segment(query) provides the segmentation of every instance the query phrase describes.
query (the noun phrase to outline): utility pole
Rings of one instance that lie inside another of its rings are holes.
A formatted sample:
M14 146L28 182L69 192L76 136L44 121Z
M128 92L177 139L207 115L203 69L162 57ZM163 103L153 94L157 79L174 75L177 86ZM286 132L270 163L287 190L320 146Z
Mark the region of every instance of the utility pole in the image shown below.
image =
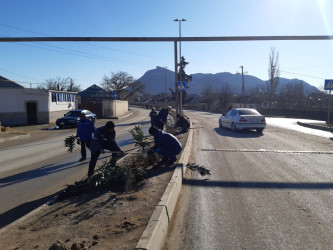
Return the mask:
M243 106L245 109L245 92L244 81L244 77L243 66L240 66L242 71L242 98Z
M181 59L181 23L187 20L185 19L174 19L174 21L179 23L179 72L178 81L182 81L181 75L180 73L182 72L181 68L182 70ZM178 91L180 99L179 102L180 102L179 105L179 113L177 110L177 113L182 114L182 92L180 91ZM178 89L178 86L177 87Z

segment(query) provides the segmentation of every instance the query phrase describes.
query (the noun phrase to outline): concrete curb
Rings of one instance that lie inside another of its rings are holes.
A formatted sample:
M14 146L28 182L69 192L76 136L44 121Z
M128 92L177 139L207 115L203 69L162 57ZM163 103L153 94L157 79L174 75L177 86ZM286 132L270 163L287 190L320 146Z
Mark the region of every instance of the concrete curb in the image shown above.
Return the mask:
M23 135L18 135L6 138L4 138L0 139L0 143L3 143L4 142L16 140L30 138L31 136L31 134L21 134Z
M159 203L155 209L149 221L147 226L140 239L135 249L139 250L140 249L160 249L163 247L165 239L167 235L169 225L171 221L181 189L182 185L182 181L184 173L187 169L185 166L187 165L191 149L192 144L193 130L190 128L187 142L185 146L182 154L178 162L178 164L164 193Z
M297 123L298 125L310 128L321 130L331 132L333 132L333 126L332 128L321 126L320 126L313 124L304 123L297 121Z

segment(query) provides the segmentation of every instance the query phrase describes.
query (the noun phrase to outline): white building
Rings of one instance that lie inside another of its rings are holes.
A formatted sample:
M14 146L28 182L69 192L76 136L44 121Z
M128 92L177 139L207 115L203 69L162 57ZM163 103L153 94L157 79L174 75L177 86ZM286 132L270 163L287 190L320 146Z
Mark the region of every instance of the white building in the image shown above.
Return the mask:
M76 96L77 92L70 92L25 88L17 84L0 76L0 121L2 126L6 126L34 124L50 123L63 116L68 111L76 108Z

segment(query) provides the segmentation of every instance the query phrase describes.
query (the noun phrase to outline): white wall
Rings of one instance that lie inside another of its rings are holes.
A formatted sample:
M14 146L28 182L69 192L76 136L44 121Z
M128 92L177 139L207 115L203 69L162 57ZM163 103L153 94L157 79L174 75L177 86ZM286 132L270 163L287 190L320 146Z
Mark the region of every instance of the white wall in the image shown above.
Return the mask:
M103 109L103 117L118 117L123 115L127 113L128 111L128 101L112 100L104 100L102 101Z
M3 124L18 125L22 125L27 123L27 118L26 109L27 103L32 102L37 104L37 123L47 123L54 122L57 118L62 117L64 113L68 112L70 110L77 108L77 104L75 102L76 97L73 101L52 102L52 92L71 94L76 96L77 92L65 92L53 91L37 89L12 89L0 88L0 120Z
M26 112L26 102L37 102L37 108L39 112L48 111L48 91L35 89L0 89L0 113L15 112Z

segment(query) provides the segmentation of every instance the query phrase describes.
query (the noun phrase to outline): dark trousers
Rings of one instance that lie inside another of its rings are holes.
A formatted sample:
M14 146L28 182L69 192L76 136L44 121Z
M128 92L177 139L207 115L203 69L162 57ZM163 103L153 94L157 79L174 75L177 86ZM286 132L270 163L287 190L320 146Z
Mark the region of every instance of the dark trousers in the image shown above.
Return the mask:
M161 130L163 130L164 127L164 123L160 121L156 121L155 123L155 127L156 127Z
M94 170L98 159L100 155L100 151L94 151L96 152L91 152L91 158L89 163L88 176L88 177L93 175L94 174ZM118 155L115 153L112 154L112 159L111 159L114 163L115 164L117 159L116 156Z
M81 147L81 154L82 158L84 158L85 160L86 156L86 147L87 147L89 148L91 141L80 141Z

